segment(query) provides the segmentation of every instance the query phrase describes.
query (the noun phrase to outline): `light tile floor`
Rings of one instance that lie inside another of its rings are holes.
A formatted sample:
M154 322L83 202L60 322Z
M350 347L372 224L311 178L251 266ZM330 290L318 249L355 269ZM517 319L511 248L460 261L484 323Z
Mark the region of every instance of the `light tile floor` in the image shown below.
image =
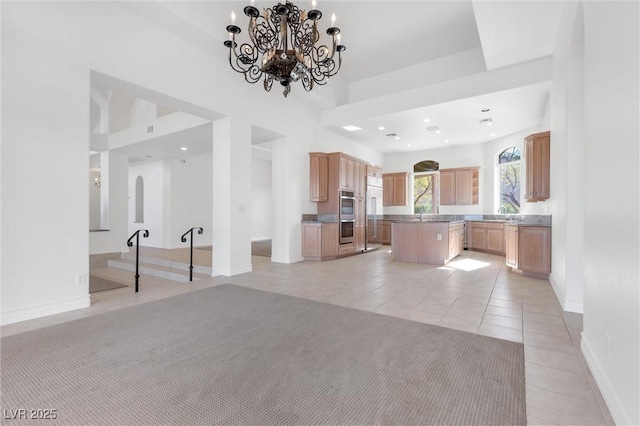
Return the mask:
M393 261L388 246L377 251L328 262L304 262L293 264L277 264L264 257L252 256L253 272L233 277L206 278L190 283L178 283L152 277L140 277L140 293L134 293L130 287L91 294L92 307L1 327L2 337L106 312L221 284L228 283L249 287L451 328L492 337L524 343L527 415L529 425L614 425L582 355L579 347L583 315L563 312L548 281L528 278L512 273L504 265L504 257L468 251L444 267ZM148 253L170 259L171 251L155 253ZM203 250L202 257L210 259L210 252ZM121 272L114 272L114 278L122 279ZM184 255L176 252L176 258Z

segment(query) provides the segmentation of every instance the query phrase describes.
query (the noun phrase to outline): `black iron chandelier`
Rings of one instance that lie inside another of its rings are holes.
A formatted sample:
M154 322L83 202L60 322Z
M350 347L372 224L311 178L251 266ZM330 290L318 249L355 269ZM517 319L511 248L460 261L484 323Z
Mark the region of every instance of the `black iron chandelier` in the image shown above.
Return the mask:
M235 17L232 12L232 24L226 27L230 39L223 43L229 50L229 61L233 70L243 74L247 82L254 84L264 76L263 84L266 91L270 91L274 81L278 80L284 88L285 97L291 92L291 82L300 81L307 92L313 89L314 84L325 85L341 68L341 53L346 50L346 46L340 44L340 29L334 26L335 13L332 17L332 25L325 31L331 38L331 47L317 44L321 38L317 27L322 15L321 11L314 9L305 12L287 0L261 12L252 3L244 8L244 12L250 19L248 27L250 43L237 44L235 38L242 31L235 23ZM337 59L333 58L337 51Z

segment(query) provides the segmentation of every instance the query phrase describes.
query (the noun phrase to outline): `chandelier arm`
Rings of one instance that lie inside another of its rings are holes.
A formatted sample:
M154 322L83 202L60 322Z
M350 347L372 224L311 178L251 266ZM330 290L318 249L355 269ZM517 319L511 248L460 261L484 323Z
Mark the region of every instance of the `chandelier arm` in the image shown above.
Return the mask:
M249 42L237 45L234 37L241 32L234 24L226 27L232 38L223 44L229 48L229 62L232 69L238 73L242 73L246 81L253 84L262 79L265 91L270 91L275 80L284 87L284 97L290 93L292 84L299 81L306 91L312 90L315 85L324 85L340 70L342 62L342 53L346 46L339 44L340 28L330 27L325 31L331 38L330 44L318 45L321 37L318 28L318 22L323 14L318 10L303 11L289 1L285 0L270 8L265 8L261 14L253 5L245 7L244 12L250 19L248 26Z

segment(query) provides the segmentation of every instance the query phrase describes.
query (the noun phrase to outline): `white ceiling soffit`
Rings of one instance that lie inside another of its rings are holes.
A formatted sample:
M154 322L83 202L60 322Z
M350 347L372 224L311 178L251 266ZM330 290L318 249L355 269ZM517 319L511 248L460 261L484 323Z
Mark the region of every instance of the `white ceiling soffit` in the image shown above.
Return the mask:
M180 111L209 120L214 121L225 117L225 115L173 97L155 91L124 80L91 70L91 87L98 89L109 89L127 96L132 99L142 99L168 108L175 111Z
M562 13L566 2L562 1L493 1L475 0L473 4L477 28L481 42L486 64L488 70L495 69L552 55Z
M121 147L114 150L128 155L131 163L142 161L154 161L175 158L185 158L190 156L206 154L212 152L213 141L212 140L212 123L208 123L202 125L193 127L177 132L172 133ZM186 151L182 150L182 146L188 149Z
M252 145L258 145L267 146L269 142L284 137L284 135L278 133L259 126L252 125L251 130L251 141Z

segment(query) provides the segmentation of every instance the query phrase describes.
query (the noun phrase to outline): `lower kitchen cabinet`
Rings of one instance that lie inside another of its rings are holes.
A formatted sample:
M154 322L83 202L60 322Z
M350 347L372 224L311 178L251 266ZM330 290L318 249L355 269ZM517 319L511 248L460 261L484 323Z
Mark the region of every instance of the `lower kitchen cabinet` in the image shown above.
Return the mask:
M494 254L505 255L505 236L504 223L478 222L468 222L468 248L473 250L485 252Z
M338 223L302 223L302 256L307 260L325 260L334 259L338 256L339 242L339 234Z
M508 225L506 242L507 246L506 255L506 264L514 270L527 276L544 279L547 279L551 271L551 228L547 227L527 226Z
M449 252L447 260L451 260L460 254L464 248L464 224L462 223L449 224Z
M391 221L387 220L378 220L374 222L372 219L368 219L367 223L368 229L368 234L367 238L370 243L374 243L386 245L391 245Z

